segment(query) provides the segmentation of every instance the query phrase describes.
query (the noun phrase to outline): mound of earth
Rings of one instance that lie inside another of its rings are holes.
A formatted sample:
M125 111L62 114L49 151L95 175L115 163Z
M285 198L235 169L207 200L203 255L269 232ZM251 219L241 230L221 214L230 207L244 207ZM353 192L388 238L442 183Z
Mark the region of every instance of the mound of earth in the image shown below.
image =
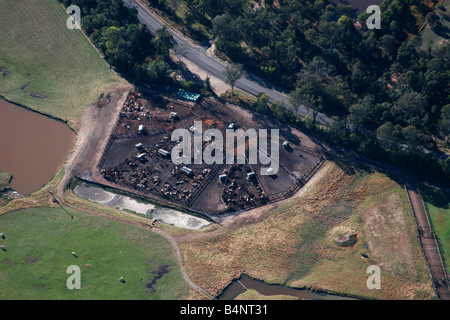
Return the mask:
M350 247L357 243L357 232L354 230L349 228L343 227L338 227L334 229L333 229L330 236L331 236L332 241L339 246L344 247Z

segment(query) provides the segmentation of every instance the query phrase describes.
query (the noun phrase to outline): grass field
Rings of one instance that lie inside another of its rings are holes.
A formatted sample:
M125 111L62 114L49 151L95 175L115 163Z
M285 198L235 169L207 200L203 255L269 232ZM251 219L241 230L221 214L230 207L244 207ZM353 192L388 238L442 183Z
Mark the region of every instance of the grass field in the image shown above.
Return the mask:
M0 240L6 251L0 251L0 299L181 299L189 293L189 287L181 276L173 249L167 240L149 231L126 224L84 213L67 209L74 218L60 208L34 208L16 211L0 216L0 232L5 233L5 238ZM81 270L81 290L69 290L65 284L69 276L66 272L69 265L78 265ZM124 277L125 283L119 281L120 277ZM77 257L72 256L72 252L76 253Z
M432 299L435 295L417 239L414 221L405 193L401 186L381 173L341 167L336 164L328 163L322 179L304 194L282 205L261 221L243 226L231 232L218 235L211 238L193 240L181 244L185 264L193 280L212 294L217 294L233 279L244 273L255 279L296 287L309 287L362 297L380 299ZM366 285L368 277L366 270L369 265L378 265L381 270L381 290L369 290ZM343 247L335 243L334 238L344 230L357 234L357 243L350 247ZM367 254L368 258L362 258L361 253Z
M443 255L447 269L450 262L450 193L442 190L422 185L420 186L423 199L435 233L438 238L441 251Z
M97 101L101 93L106 93L113 88L114 84L123 81L108 65L80 30L67 28L66 23L69 16L59 2L55 0L36 0L32 1L22 0L9 1L0 0L0 80L0 94L8 99L31 108L58 118L69 121L69 125L76 126L76 120L90 103Z

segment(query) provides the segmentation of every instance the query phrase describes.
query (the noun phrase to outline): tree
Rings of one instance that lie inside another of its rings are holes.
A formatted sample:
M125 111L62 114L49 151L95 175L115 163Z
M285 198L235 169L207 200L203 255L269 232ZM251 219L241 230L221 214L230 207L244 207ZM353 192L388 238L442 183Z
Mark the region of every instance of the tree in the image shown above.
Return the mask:
M416 51L415 47L412 43L411 41L406 41L402 43L397 52L397 61L400 65L404 67L408 67L413 62L417 52Z
M428 141L427 137L416 128L413 126L406 126L408 127L402 129L401 131L407 145L412 149L420 149L428 146Z
M400 122L405 121L411 126L413 120L418 120L425 115L428 104L427 100L420 94L416 92L408 92L400 97L397 102L396 109L400 116L399 120Z
M303 87L301 88L297 88L289 94L289 99L292 106L297 110L298 108L303 106L307 109L308 113L312 113L312 122L314 126L316 122L316 118L318 114L322 108L322 105L320 99L315 99L313 95L306 92Z
M212 93L213 95L214 93L214 92L211 85L211 81L209 76L208 75L204 81L205 89L205 90Z
M377 128L376 133L377 138L380 139L380 140L387 149L392 148L396 148L399 141L400 131L401 130L399 126L395 126L390 122L386 122L386 123Z
M390 32L395 38L400 38L401 30L401 29L397 21L393 20L390 24L389 26Z
M261 93L259 94L258 95L257 100L255 103L256 111L259 113L264 114L268 114L270 113L269 104L269 97L267 94Z
M441 22L438 15L436 13L432 12L431 12L426 15L426 21L430 27L433 31L440 27L441 26Z
M232 95L234 95L234 88L236 81L242 77L243 73L243 65L241 64L231 64L226 67L224 71L224 75L226 76L226 83L230 85L232 89Z
M170 70L169 66L165 63L160 61L152 61L148 64L147 69L147 76L151 84L159 83L163 83L165 82Z
M215 36L223 42L227 44L236 42L239 38L239 32L240 28L239 24L239 20L232 17L227 13L220 15L216 16L212 21L212 31Z
M368 112L365 107L364 105L357 103L359 104L353 104L349 109L350 114L347 117L348 124L357 132L363 127L367 119Z
M382 57L391 60L395 57L396 57L396 53L397 47L394 36L388 34L383 36L379 39L382 45Z
M448 137L450 134L450 104L446 104L441 110L441 114L439 120L439 128L442 134L445 138L445 141L448 142Z
M336 46L341 48L345 50L350 50L356 46L360 44L360 34L356 30L353 23L352 19L346 15L342 15L338 20L336 26L336 30L337 34L335 41Z
M154 43L157 50L158 54L166 60L169 58L169 53L170 49L174 48L176 42L173 37L170 33L166 25L163 25L163 26L157 29L155 33Z
M121 29L114 27L110 27L103 32L103 36L105 40L105 45L106 49L105 51L105 55L110 63L120 69L125 68L131 59L131 57L128 52L127 43L124 38Z

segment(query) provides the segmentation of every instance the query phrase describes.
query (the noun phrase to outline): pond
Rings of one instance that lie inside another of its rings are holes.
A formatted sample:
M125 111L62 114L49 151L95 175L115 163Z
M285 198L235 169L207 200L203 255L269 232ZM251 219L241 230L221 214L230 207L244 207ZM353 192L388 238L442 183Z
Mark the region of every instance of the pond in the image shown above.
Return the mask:
M29 110L0 99L0 171L5 171L13 175L12 186L16 191L22 194L27 194L38 190L51 180L58 170L61 168L74 145L76 136L72 130L62 122Z
M233 281L218 297L219 300L232 300L240 294L245 292L247 288L255 290L261 294L266 296L283 295L296 297L305 300L356 300L353 298L329 294L325 294L314 292L308 289L301 289L293 288L281 285L275 285L251 278L248 275L242 274L238 279Z

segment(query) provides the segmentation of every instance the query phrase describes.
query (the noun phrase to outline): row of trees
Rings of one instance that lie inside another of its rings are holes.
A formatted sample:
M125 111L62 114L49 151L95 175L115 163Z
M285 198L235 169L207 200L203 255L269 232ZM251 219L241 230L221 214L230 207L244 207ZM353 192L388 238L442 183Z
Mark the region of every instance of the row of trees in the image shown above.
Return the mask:
M176 45L172 36L165 27L158 29L154 38L137 19L137 10L125 7L122 0L59 0L64 6L75 5L79 6L81 10L81 25L84 32L88 35L95 45L102 53L108 63L124 76L132 81L136 81L142 84L157 84L164 85L173 81L169 76L175 67L170 59L169 51Z
M434 145L434 137L444 140L448 146L450 95L450 44L443 44L434 51L424 45L418 32L418 26L425 18L432 29L440 28L439 16L419 1L384 1L382 8L382 29L369 31L364 25L368 15L363 13L358 19L351 18L353 11L347 6L335 5L319 0L301 4L288 2L283 11L283 4L277 9L265 7L254 13L234 18L225 13L213 19L213 29L218 38L219 48L235 60L246 61L250 65L258 66L269 78L291 88L290 101L294 109L302 105L309 109L313 126L318 112L322 110L338 116L330 132L337 137L327 136L331 140L349 146L367 155L440 179L450 179L450 160L441 163L434 155L440 152ZM246 25L267 23L262 33L253 34L254 40L245 34ZM280 106L275 105L269 112L286 119L296 116L280 110ZM299 15L290 9L303 5ZM258 105L256 109L268 111L267 107ZM444 170L446 175L439 174Z
M450 180L450 159L440 162L434 155L434 137L442 138L447 144L450 130L450 94L449 90L450 74L450 45L442 44L436 51L424 46L417 32L418 26L424 17L432 29L439 28L438 15L418 1L385 1L383 5L383 30L367 30L364 26L367 15L363 14L356 20L351 18L351 11L348 6L335 6L327 5L312 29L293 32L287 37L282 36L295 29L288 23L278 36L264 42L264 35L256 36L254 41L242 35L245 24L251 23L253 16L242 19L238 17L234 18L227 12L214 18L212 22L213 30L218 37L219 48L237 61L246 61L249 66L253 65L270 74L268 78L275 79L289 87L295 84L289 96L294 110L301 105L310 110L312 126L319 111L324 110L338 115L326 138L342 145L346 145L366 155L445 181ZM270 43L274 39L309 42L313 44L306 49L296 44L304 58L300 65L294 66L295 58L286 59L290 54L288 45L279 44L272 48L262 47L257 53L265 53L265 58L255 62L255 47ZM267 107L268 97L261 95L254 107L260 112L272 114L289 122L300 123L295 114L276 104ZM288 83L283 83L283 78L277 79L276 70L283 63L275 63L270 67L263 65L271 61L272 57L289 61L282 70L283 77L290 77ZM273 28L265 33L272 33L280 15L272 14L268 11L264 13L271 18L264 21ZM315 9L320 1L315 1ZM315 38L308 37L314 33Z
M290 109L276 102L271 105L268 95L264 94L260 94L255 102L247 106L260 113L275 117L284 121L325 141L341 146L378 161L386 163L407 170L414 172L420 176L428 179L432 179L441 183L447 184L450 180L450 157L443 161L438 160L433 153L418 152L422 146L430 143L429 138L413 126L402 127L391 123L387 123L376 130L376 136L366 132L359 134L355 134L348 126L345 118L334 117L327 129L316 126L312 120L303 118ZM449 123L449 116L445 119L447 128ZM404 139L409 142L404 144ZM446 106L447 113L449 108Z
M357 18L354 6L337 4L329 0L280 1L202 0L184 1L188 9L184 21L187 28L191 28L195 25L202 25L214 36L217 48L234 62L244 64L246 68L293 92L293 102L311 105L315 114L320 108L331 114L342 116L350 115L349 124L357 130L359 126L368 126L373 130L389 121L405 126L412 124L425 133L438 133L435 125L441 115L441 108L449 103L448 72L448 49L444 48L436 52L424 50L419 36L410 36L418 33L418 25L425 20L438 24L439 16L420 0L385 0L381 6L382 13L381 30L367 30L365 22L369 14L363 13ZM400 109L403 104L399 99L408 93L415 96L421 109L413 124ZM159 0L150 2L174 16L174 10L169 10L171 1ZM368 110L364 110L366 103L359 101L369 96L373 105ZM424 121L426 125L419 128L419 121ZM359 115L365 116L360 120Z

